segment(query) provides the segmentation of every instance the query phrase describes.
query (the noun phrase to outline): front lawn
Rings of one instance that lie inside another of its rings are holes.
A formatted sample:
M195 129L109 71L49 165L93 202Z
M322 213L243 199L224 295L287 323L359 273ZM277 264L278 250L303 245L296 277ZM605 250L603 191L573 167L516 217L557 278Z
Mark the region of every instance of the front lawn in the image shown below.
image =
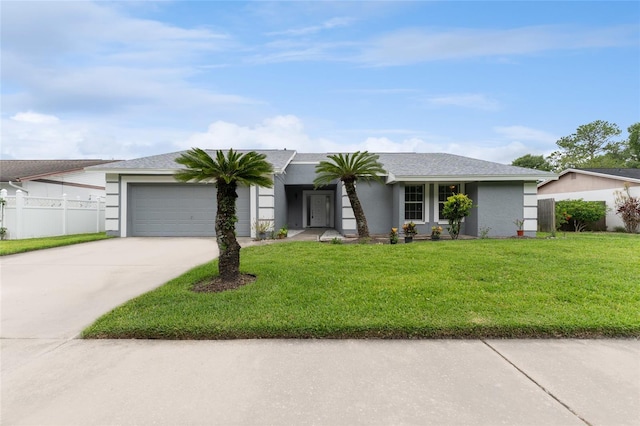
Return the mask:
M197 282L211 277L218 270L215 262L200 266L156 290L135 299L105 315L82 333L88 338L228 339L241 338L388 338L591 337L614 336L640 337L640 235L616 234L568 234L566 238L548 239L463 240L391 245L338 245L307 242L267 245L243 249L241 271L258 275L256 282L235 290L218 293L195 293L189 290Z
M13 254L36 250L56 247L99 240L110 238L103 231L102 233L80 234L61 236L51 237L35 238L15 240L6 240L0 241L0 256Z

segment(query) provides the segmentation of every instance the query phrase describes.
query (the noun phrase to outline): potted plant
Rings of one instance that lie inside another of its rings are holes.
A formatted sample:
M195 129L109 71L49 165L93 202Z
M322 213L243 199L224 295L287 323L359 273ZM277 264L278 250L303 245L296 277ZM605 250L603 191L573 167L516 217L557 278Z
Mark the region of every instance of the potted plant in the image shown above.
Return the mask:
M514 222L518 229L517 230L517 236L520 237L524 236L524 232L523 228L524 220L518 219L517 218Z
M441 236L443 229L441 226L437 225L436 226L432 226L431 240L439 240Z
M282 226L284 227L280 228L277 234L277 238L279 239L283 239L287 237L288 235L288 229L286 226Z
M390 244L397 244L398 242L398 228L391 228L391 231L389 235L390 239Z
M410 243L413 241L413 237L417 234L416 224L413 221L406 223L402 226L405 237L405 243Z
M271 227L270 221L266 220L256 220L255 225L254 223L254 228L256 232L258 241L259 240L265 240L266 238L267 233L270 231Z

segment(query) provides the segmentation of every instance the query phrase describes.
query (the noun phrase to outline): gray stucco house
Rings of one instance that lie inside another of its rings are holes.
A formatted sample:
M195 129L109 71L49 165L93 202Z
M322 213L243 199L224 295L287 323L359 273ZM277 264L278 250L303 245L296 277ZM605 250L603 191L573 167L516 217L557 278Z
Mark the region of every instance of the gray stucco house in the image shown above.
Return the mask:
M484 229L489 229L489 236L511 236L516 234L515 219L523 219L525 235L534 236L537 229L537 181L559 178L556 174L442 153L381 153L380 160L387 172L384 184L358 183L357 189L372 234L388 234L392 227L401 227L404 222L416 222L419 234L430 234L431 225L447 223L441 216L442 204L452 193L465 192L473 201L475 206L470 216L466 218L462 228L462 234L477 236ZM215 186L211 184L185 184L176 182L172 175L179 166L174 160L183 152L171 153L89 167L106 173L106 229L109 234L122 237L135 236L213 236L216 198ZM252 225L258 221L269 221L275 230L286 225L290 229L313 227L333 228L344 235L356 235L356 225L353 212L341 182L314 190L315 166L328 154L313 154L284 150L255 150L265 155L274 168L274 188L242 187L238 191L236 228L238 236L256 236Z

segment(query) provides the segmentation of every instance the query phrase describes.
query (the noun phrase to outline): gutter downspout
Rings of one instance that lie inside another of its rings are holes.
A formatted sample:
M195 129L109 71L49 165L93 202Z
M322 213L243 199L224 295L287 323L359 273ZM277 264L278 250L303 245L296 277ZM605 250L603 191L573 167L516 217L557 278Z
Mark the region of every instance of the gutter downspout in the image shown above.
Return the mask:
M9 186L13 187L14 188L22 191L28 195L29 195L29 191L21 187L14 184L13 183L12 181L8 181Z

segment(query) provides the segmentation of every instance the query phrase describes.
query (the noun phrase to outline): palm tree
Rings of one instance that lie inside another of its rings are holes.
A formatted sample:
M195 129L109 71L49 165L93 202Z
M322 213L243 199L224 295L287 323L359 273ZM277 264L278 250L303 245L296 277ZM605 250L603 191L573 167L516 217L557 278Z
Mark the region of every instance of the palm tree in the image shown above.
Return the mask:
M238 184L247 185L255 185L263 187L273 187L273 182L269 175L273 174L273 166L266 161L266 156L253 151L242 154L232 149L225 155L222 150L218 150L214 159L205 150L194 148L182 154L174 161L186 167L177 171L174 176L178 181L187 182L215 181L217 188L217 208L215 224L216 238L219 249L219 274L221 279L231 281L239 279L240 247L237 241L235 231L235 224L237 220L235 202L238 197L236 189Z
M315 170L317 175L314 184L316 188L327 185L332 181L336 179L342 181L344 185L355 216L358 236L361 239L369 237L369 231L365 215L356 192L356 181L360 180L365 182L376 181L384 183L381 175L387 174L382 165L378 160L380 156L366 152L359 151L352 154L340 154L328 155L329 161L322 161L317 165Z

